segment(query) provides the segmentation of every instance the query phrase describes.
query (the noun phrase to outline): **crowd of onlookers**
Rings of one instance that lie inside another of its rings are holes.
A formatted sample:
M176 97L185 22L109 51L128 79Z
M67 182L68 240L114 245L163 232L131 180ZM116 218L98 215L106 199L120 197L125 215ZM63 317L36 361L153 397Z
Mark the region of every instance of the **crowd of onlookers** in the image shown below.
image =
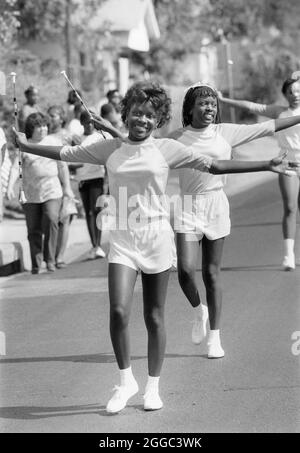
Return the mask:
M69 229L74 215L85 216L92 247L87 255L89 259L104 258L105 253L101 246L101 232L95 222L100 209L96 202L98 197L108 193L108 181L105 167L87 164L69 164L29 154L22 154L22 187L26 201L21 205L25 216L32 263L32 274L39 274L45 261L48 272L52 272L66 266L65 254L68 243ZM26 101L18 111L18 129L25 134L28 141L56 146L71 144L89 144L101 139L110 138L109 134L96 132L92 121L73 90L68 93L67 102L63 105L52 105L45 111L39 106L39 90L31 85L24 92ZM20 182L19 154L9 136L9 128L3 127L3 102L0 97L0 148L1 152L0 205L0 222L3 218L3 200L17 200ZM122 123L119 108L121 97L117 89L107 92L107 102L101 102L94 113L99 114L117 128L122 128Z

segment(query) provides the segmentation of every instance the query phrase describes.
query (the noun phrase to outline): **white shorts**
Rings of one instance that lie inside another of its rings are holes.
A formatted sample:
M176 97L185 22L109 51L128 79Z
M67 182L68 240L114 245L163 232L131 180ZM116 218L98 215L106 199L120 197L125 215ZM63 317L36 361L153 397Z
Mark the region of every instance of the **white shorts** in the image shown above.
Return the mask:
M300 151L299 149L285 148L280 150L279 157L280 157L287 152L285 159L292 161L294 161L300 163Z
M150 223L140 228L132 229L128 229L124 231L120 230L111 230L109 234L110 249L108 259L109 263L123 264L132 268L138 271L140 270L147 274L153 274L162 272L176 265L177 257L174 237L174 233L171 226L167 220L163 220Z
M187 196L183 199L179 198L175 212L174 225L174 229L176 233L185 233L196 234L198 241L204 236L211 240L215 240L229 235L231 227L229 203L226 195L222 189L200 194Z

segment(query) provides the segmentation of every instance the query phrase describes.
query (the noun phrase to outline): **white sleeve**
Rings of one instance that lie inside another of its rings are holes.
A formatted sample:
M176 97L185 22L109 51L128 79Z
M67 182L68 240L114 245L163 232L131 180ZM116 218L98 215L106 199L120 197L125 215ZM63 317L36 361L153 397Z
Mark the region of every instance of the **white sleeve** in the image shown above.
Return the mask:
M187 147L179 142L175 140L171 139L164 139L162 145L160 149L164 158L168 165L170 169L188 168L192 168L204 172L209 172L213 159L209 157L200 154L194 151L193 147Z
M115 138L117 139L103 140L99 141L95 143L85 146L81 145L71 146L65 146L61 149L60 153L60 157L62 161L75 162L87 163L99 165L105 165L108 158L116 149L120 147L122 142L119 138Z
M278 118L278 117L282 112L283 111L287 109L287 107L282 106L274 104L270 104L270 105L251 102L249 101L244 101L244 105L246 109L252 113L254 113L274 119Z
M270 136L274 135L275 131L275 120L270 120L265 122L249 125L241 125L226 123L222 123L217 125L218 131L224 138L228 142L231 147L235 147L259 138Z

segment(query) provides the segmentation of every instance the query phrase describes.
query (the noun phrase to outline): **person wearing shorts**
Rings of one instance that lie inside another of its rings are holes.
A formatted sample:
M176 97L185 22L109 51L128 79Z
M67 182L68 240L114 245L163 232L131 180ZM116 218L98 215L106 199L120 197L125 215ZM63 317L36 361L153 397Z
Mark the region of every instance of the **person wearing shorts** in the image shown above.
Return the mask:
M148 82L141 82L131 86L122 101L122 119L129 132L128 137L124 140L120 138L105 140L86 146L45 147L29 145L22 133L14 132L22 151L45 156L58 160L106 165L109 179L110 195L115 202L115 224L110 235L110 244L108 278L110 309L110 335L120 374L120 381L106 407L107 412L111 414L117 413L124 409L129 399L138 392L138 385L131 368L129 332L129 322L135 284L139 270L142 278L144 317L148 338L148 377L144 397L144 410L158 410L164 406L159 394L159 381L165 353L166 339L164 312L169 274L176 257L174 235L170 225L166 189L169 170L185 167L194 168L199 171L215 173L255 171L264 171L287 172L294 165L281 160L251 162L219 160L197 154L192 149L172 139L156 139L151 136L154 130L165 124L170 117L170 100L165 90L156 83ZM94 121L104 130L112 134L116 130L100 119ZM283 128L300 121L300 117L292 121L282 120Z
M222 300L222 291L220 283L220 273L224 242L225 237L230 234L230 226L229 204L223 189L226 182L226 176L194 171L193 169L184 168L179 171L179 179L181 196L175 217L175 228L177 235L178 265L178 275L181 288L195 311L195 316L192 331L192 340L195 344L199 344L207 336L207 348L209 358L220 358L224 356L224 350L221 344L220 331ZM219 110L218 93L211 85L200 82L188 88L183 101L182 114L183 127L171 133L170 137L174 138L185 145L193 148L195 152L214 159L233 159L232 148L262 137L274 134L274 121L269 121L252 125L242 125L221 123ZM206 292L207 305L200 303L196 279L196 270L200 243L202 247L202 276ZM207 323L208 317L210 329L207 335Z
M300 178L296 175L290 178L283 175L279 175L279 186L283 204L283 211L282 226L284 255L282 263L284 271L294 271L296 266L295 252L294 251L297 221L297 213L300 208ZM283 83L281 91L289 105L265 104L256 103L244 100L236 100L224 98L221 94L220 100L234 107L238 107L253 113L272 118L283 118L292 116L296 116L300 114L300 72L296 71L287 79ZM300 162L300 125L295 126L277 134L276 136L280 150L280 155L284 155L295 161ZM300 264L300 256L297 263Z

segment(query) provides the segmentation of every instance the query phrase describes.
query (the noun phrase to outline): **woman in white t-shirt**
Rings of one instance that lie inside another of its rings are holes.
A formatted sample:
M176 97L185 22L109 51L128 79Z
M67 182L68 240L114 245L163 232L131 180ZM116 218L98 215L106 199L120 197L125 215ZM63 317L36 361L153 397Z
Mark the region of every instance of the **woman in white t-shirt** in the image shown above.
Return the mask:
M125 140L118 138L100 141L91 145L81 146L50 147L28 143L23 134L14 131L22 151L59 160L106 165L108 173L111 201L115 201L115 226L110 232L109 270L108 275L110 307L110 334L120 373L120 383L106 407L107 413L116 413L124 409L129 399L138 392L138 386L131 369L129 330L129 321L135 284L139 270L141 273L143 289L144 317L148 335L148 378L144 398L144 410L159 410L163 405L158 388L159 378L164 358L166 339L164 320L164 309L170 268L176 261L174 236L169 220L169 211L165 192L170 168L194 168L207 173L216 173L254 171L287 171L293 164L288 165L281 159L264 162L250 162L218 160L198 154L193 150L172 139L154 139L151 134L169 119L171 102L163 88L151 82L140 82L130 88L122 101L122 119L128 128L129 134ZM282 120L275 127L287 127L300 121L300 117ZM113 135L114 128L103 123L101 126ZM272 122L270 130L276 125Z
M279 185L283 203L283 213L282 226L284 241L284 256L282 264L284 269L292 272L295 268L295 257L294 250L298 207L300 210L300 180L299 176L294 176L289 178L284 175L279 175ZM298 71L289 78L285 80L282 86L282 93L288 102L288 106L273 104L267 105L241 100L228 99L221 96L221 101L231 106L241 108L253 113L259 114L271 118L282 118L299 115L300 113L300 73ZM296 125L276 135L280 149L280 154L287 154L287 158L300 162L300 125Z
M179 176L181 196L175 219L175 229L177 233L178 265L178 276L182 290L195 310L195 317L192 332L192 341L197 345L206 337L207 331L206 323L209 317L210 329L207 340L208 358L220 358L224 356L224 351L221 344L220 335L222 292L220 281L221 262L225 237L230 234L229 204L223 189L227 177L205 173L200 173L188 168L179 170ZM273 121L269 121L252 125L242 125L221 123L220 118L218 99L218 92L210 85L199 82L188 89L183 100L182 115L183 127L169 135L187 146L193 147L196 152L215 159L233 159L232 148L254 140L274 133ZM207 305L201 304L196 281L197 258L200 244L202 245L202 276L206 291ZM279 175L289 184L290 180L297 179L297 176L290 177ZM288 134L295 128L300 128L299 124L281 133ZM295 153L290 159L295 160Z

